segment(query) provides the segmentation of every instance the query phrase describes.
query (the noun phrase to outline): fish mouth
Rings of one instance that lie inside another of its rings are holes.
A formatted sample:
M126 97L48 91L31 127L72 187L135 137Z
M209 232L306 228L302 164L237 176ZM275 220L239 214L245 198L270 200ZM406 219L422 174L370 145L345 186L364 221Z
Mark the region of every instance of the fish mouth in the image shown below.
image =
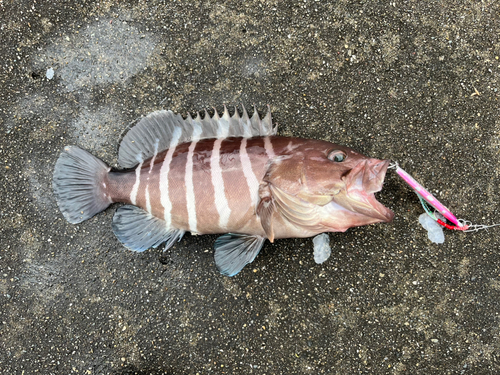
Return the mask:
M372 213L370 216L374 217L378 219L382 222L390 222L393 220L394 216L394 212L390 209L386 207L376 199L374 194L370 194L372 195L368 197L368 201L369 201L372 207ZM375 215L372 214L375 213Z
M371 159L357 165L348 175L346 181L346 192L347 204L345 207L355 212L372 218L377 222L389 222L393 220L394 214L390 209L386 207L375 198L375 193L382 190L383 183L391 160L385 160Z

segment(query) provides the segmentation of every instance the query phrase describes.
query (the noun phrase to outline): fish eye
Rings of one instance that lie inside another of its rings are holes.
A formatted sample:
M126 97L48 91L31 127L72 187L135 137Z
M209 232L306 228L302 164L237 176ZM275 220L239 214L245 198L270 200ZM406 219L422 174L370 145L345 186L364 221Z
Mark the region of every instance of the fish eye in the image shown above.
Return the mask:
M335 151L330 152L328 156L328 159L335 162L342 162L346 160L347 156L344 152L339 150L335 150Z

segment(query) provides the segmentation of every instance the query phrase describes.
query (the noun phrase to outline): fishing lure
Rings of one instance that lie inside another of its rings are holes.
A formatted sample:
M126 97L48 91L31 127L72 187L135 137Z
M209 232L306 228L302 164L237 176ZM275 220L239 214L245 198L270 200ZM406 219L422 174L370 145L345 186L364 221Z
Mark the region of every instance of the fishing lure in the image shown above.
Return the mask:
M425 188L403 169L399 167L398 162L393 162L387 169L395 169L395 171L414 191L418 197L424 209L429 216L440 225L445 228L451 230L456 230L466 232L476 231L500 225L500 223L491 225L473 224L469 221L461 219L457 219L455 215ZM441 215L453 224L448 224L440 218ZM435 209L434 213L431 208L431 207Z

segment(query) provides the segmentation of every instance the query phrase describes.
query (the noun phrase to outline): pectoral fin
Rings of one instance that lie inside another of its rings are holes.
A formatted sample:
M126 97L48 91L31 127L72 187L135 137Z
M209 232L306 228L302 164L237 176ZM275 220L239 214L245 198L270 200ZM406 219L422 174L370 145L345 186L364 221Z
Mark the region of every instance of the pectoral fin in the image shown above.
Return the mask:
M265 240L265 237L229 233L218 238L215 243L215 262L218 269L222 274L229 276L233 276L240 272L246 264L251 263L255 258L259 252Z
M256 211L259 218L260 218L261 224L270 242L274 242L273 217L274 212L275 214L275 205L268 184L261 184L259 187L259 193L260 201L257 207Z

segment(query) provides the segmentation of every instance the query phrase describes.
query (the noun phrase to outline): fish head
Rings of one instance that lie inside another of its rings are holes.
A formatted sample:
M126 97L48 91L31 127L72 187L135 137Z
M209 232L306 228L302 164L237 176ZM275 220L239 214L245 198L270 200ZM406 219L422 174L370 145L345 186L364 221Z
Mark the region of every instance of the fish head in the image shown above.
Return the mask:
M323 141L307 141L301 146L296 148L280 166L281 173L280 192L294 198L293 203L298 206L293 209L294 213L307 212L310 217L310 227L320 228L331 231L344 231L351 227L380 222L390 222L395 214L375 199L375 193L381 191L390 160L381 160L367 157L347 147ZM304 215L300 222L305 223L307 219ZM311 212L317 213L313 219Z
M327 222L334 220L338 226L339 217L332 212L337 211L344 216L346 227L363 225L378 222L390 222L394 216L393 212L376 200L375 193L381 191L385 177L390 161L367 157L347 147L325 142L319 144L316 151L310 151L306 155L304 166L304 175L305 187L299 195L303 200L325 206L327 214Z

